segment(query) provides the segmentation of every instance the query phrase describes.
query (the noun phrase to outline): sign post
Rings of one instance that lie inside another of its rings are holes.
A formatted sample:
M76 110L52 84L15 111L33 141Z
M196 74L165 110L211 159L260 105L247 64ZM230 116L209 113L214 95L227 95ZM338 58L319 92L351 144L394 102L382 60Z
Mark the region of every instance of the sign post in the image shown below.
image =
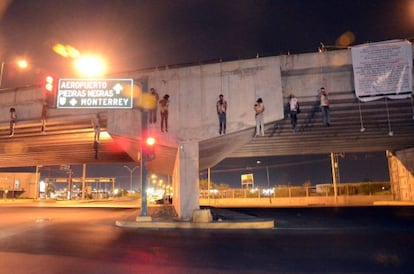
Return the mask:
M242 174L241 177L241 184L242 188L246 187L247 189L250 185L251 188L254 188L254 178L253 173L249 174Z

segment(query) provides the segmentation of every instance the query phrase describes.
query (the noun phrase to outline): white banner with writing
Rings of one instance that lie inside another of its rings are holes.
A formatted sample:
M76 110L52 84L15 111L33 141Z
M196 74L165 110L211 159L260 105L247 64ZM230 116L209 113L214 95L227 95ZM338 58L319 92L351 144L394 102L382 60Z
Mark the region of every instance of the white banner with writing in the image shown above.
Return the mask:
M411 97L412 93L412 69L413 65L412 54L412 47L410 42L405 40L393 40L383 42L364 44L352 47L351 51L354 76L355 91L357 98L362 101L371 101L386 97L393 99L399 99Z

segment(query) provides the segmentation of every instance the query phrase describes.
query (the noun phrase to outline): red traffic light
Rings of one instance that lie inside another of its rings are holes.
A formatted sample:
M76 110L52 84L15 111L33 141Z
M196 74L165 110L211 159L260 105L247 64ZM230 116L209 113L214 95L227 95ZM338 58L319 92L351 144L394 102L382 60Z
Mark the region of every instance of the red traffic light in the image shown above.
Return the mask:
M147 136L145 140L145 148L144 146L143 151L145 154L145 158L147 161L151 161L151 160L155 159L155 148L156 140L154 137L150 136Z
M156 142L156 139L155 138L150 136L151 137L147 137L145 141L146 145L149 146L154 146Z
M50 75L48 75L44 77L44 81L43 86L44 90L48 93L53 93L54 91L54 85L55 85L54 81L54 77Z

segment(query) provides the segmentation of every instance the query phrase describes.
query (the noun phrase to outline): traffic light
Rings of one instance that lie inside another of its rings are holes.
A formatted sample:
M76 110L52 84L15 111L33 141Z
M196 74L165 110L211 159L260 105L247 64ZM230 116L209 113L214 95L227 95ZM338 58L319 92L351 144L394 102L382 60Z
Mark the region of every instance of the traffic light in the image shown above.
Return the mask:
M143 149L145 154L146 160L149 161L153 160L155 157L155 151L156 139L152 136L147 136L145 140L145 144Z
M44 95L44 98L47 103L48 106L51 107L55 107L56 102L56 81L54 76L50 74L46 74L48 75L44 75L42 80L41 87L43 91Z
M46 93L49 94L53 94L55 90L55 81L54 77L50 75L45 75L47 76L44 76L43 88Z

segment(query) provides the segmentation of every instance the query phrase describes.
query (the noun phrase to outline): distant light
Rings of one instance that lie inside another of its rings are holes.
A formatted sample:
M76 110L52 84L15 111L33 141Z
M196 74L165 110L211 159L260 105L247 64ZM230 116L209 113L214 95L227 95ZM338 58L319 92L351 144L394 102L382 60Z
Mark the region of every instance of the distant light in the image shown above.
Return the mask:
M42 194L43 193L46 191L46 184L42 179L39 184L39 190Z
M156 190L152 187L148 187L146 191L147 194L152 195L155 191Z
M262 190L262 194L266 196L270 196L270 195L274 194L275 189L274 188L270 188L268 189L264 189Z

